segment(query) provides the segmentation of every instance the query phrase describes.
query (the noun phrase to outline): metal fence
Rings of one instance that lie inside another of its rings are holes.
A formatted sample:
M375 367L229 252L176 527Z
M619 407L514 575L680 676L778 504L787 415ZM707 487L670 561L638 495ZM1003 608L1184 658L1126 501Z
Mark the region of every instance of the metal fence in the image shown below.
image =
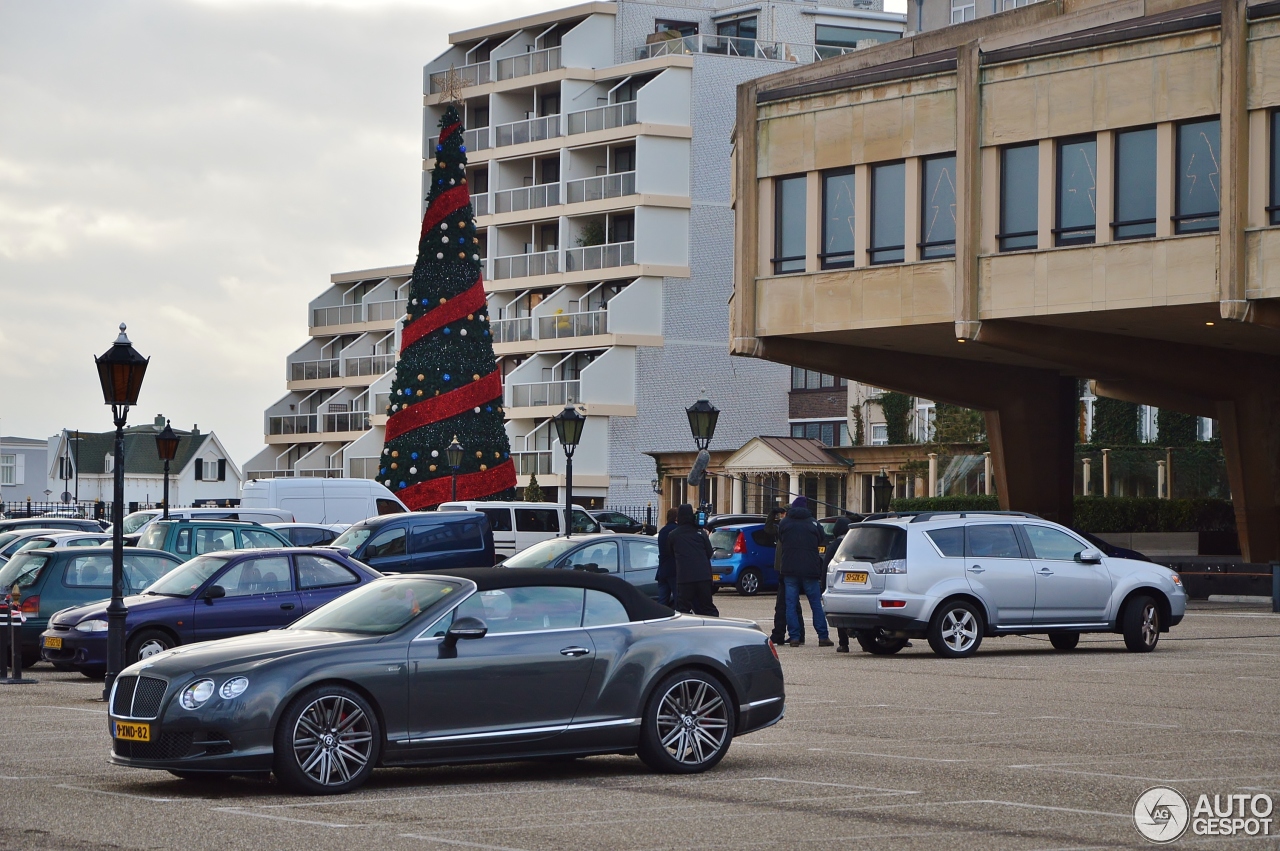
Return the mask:
M42 516L54 517L105 520L110 522L112 502L82 500L78 502L56 502L14 501L0 502L0 507L5 519L38 518ZM240 499L224 499L222 500L199 500L190 504L170 504L170 509L201 507L233 507L239 505ZM125 506L125 515L140 510L160 509L163 504L159 501L130 501Z

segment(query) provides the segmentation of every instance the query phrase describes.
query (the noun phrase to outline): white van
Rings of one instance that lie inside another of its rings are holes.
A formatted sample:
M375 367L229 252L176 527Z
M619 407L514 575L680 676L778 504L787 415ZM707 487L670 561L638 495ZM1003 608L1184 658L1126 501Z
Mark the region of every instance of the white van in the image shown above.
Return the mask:
M289 477L246 481L241 487L241 508L276 507L292 513L291 521L326 524L339 523L354 524L377 515L406 512L410 510L384 486L370 479L350 478Z
M170 508L169 518L176 520L235 520L255 522L262 524L288 522L293 522L294 518L292 512L278 508L210 507L198 507L194 508ZM163 509L149 509L130 513L123 518L123 535L137 535L144 531L151 522L163 516Z
M564 506L552 503L513 501L459 501L442 503L438 511L477 511L486 515L494 535L495 557L499 562L538 542L563 535ZM601 532L601 526L581 507L574 505L572 533Z

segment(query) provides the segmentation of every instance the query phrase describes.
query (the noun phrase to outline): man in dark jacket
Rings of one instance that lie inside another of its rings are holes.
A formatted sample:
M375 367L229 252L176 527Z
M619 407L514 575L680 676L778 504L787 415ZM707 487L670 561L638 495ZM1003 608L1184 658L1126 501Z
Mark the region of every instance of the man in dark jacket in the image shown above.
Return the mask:
M832 533L823 555L824 559L824 570L828 568L834 556L850 527L851 523L847 516L841 515L834 521ZM838 641L837 652L849 653L849 646L850 630L844 627L837 627Z
M668 541L669 534L676 528L677 508L669 508L666 515L666 524L657 532L657 540L659 551L659 560L655 578L657 582L659 591L659 597L658 601L664 605L673 606L675 601L676 571L674 558L671 553Z
M781 646L786 642L788 626L785 583L781 577L781 549L778 545L778 525L785 515L787 508L779 506L771 510L763 531L769 537L775 550L774 569L779 577L776 591L773 629L770 636L775 646ZM802 645L804 641L803 623L801 621L799 635L792 633L792 639Z
M679 506L677 513L677 527L668 534L667 542L675 563L676 573L676 609L681 612L716 617L720 614L712 599L714 593L711 562L713 548L706 533L697 526L695 513L691 505L686 503Z
M796 498L786 516L779 525L778 548L781 552L783 578L786 588L788 630L792 638L790 646L799 646L797 636L801 627L799 597L802 591L809 602L819 647L830 647L835 645L830 639L821 600L825 567L819 550L826 536L821 526L807 509L807 498L801 496Z

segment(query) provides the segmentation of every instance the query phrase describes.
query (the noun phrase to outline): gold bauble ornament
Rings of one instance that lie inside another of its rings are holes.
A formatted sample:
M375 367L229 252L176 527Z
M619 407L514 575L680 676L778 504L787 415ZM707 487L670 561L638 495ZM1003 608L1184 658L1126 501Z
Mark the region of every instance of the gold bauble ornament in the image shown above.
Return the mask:
M481 451L477 451L475 454L477 458L481 458L483 457L483 453Z
M436 471L437 467L434 464L429 466L429 471L432 472Z
M399 451L393 451L392 453L392 457L395 458L397 458L399 453L397 452Z
M483 471L487 471L488 468L487 465L481 464L480 466L480 470Z

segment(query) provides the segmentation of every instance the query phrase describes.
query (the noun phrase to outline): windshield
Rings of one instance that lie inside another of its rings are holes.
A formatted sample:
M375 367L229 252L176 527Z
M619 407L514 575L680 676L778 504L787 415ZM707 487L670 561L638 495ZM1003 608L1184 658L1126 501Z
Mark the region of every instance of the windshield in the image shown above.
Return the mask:
M557 538L540 542L507 559L502 563L502 567L517 568L545 568L563 554L582 543L580 539Z
M164 522L156 522L148 526L142 533L137 545L141 548L158 549L163 549L163 546L169 524Z
M136 532L153 519L159 516L161 512L157 511L141 511L132 513L124 517L122 525L123 534L132 534Z
M26 588L36 582L45 566L53 558L47 554L37 553L21 553L16 555L0 569L0 589L9 589L16 584L21 588Z
M386 635L399 630L420 614L461 589L458 585L442 581L416 578L391 578L377 581L348 593L294 622L288 629L333 631L375 635Z
M377 527L360 524L347 529L327 546L336 547L344 547L353 552L359 548L370 536Z
M36 538L23 543L18 547L17 552L25 552L54 547L55 541L45 538Z
M851 561L879 562L894 559L906 559L906 532L897 526L855 525L844 538L833 560L834 562Z
M24 533L13 531L0 533L0 549L2 549L17 538L21 536Z
M231 559L226 556L205 555L196 557L168 573L147 588L147 593L181 597L189 597Z

